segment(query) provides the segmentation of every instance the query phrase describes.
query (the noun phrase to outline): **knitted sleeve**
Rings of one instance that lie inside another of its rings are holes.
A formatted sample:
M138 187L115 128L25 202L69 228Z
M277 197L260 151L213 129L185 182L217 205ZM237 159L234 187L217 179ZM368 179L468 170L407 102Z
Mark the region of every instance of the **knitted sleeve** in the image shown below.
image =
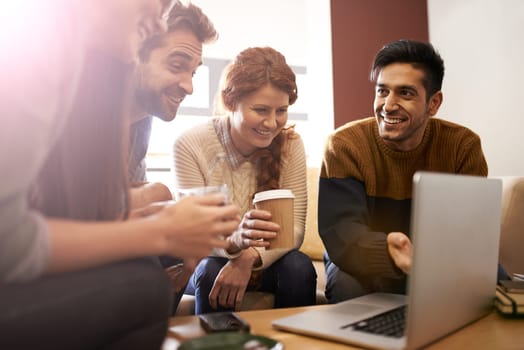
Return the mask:
M422 170L436 171L468 175L483 176L488 176L488 167L482 150L480 137L471 130L461 125L443 119L432 118L429 125L433 133L431 140L428 144L426 154L426 167Z
M373 137L365 132L354 129L341 129L331 136L326 144L319 185L318 220L319 232L331 260L342 270L353 275L379 276L393 278L398 278L403 276L395 266L388 253L385 233L372 230L370 226L370 213L369 204L373 203L375 199L368 196L365 186L367 169L372 166L366 145Z
M207 186L216 184L210 182L211 180L213 159L220 151L221 147L212 124L210 122L196 126L188 130L180 135L174 143L173 150L173 170L175 181L175 197L178 198L178 189ZM223 249L212 249L211 255L229 258L235 258L241 254L229 254Z
M488 176L488 168L487 163L482 150L480 137L472 132L465 140L463 147L458 148L463 152L459 155L459 159L457 173L462 174L471 175Z

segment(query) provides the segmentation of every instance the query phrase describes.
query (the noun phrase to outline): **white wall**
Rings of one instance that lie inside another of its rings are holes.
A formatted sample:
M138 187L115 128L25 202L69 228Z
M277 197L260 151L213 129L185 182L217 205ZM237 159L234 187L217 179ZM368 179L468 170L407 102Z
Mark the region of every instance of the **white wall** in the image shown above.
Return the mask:
M304 36L307 23L305 0L287 0L283 1L275 0L258 1L248 0L190 0L196 5L202 8L212 21L219 34L219 40L215 43L205 47L205 55L212 57L230 59L236 56L240 51L253 46L270 46L283 53L290 64L299 65L306 65L306 40Z
M524 0L428 0L429 37L443 57L446 69L443 88L444 100L438 116L467 126L480 135L488 164L490 176L511 175L524 175Z
M246 48L254 46L270 46L285 54L288 64L307 67L307 82L298 81L298 104L290 107L290 111L308 112L308 123L297 122L297 130L304 139L309 165L320 165L325 139L334 130L333 84L332 73L330 0L266 0L262 1L244 0L192 0L192 2L202 8L213 22L219 34L219 40L215 43L205 46L203 56L230 59Z
M284 54L288 63L294 66L305 66L307 70L307 77L304 81L298 80L298 100L288 111L308 114L308 121L296 121L296 129L304 140L308 164L319 167L325 140L334 129L334 121L330 5L330 0L192 0L194 4L202 8L212 21L219 33L218 42L204 46L204 59L208 57L232 60L240 51L252 46L271 46ZM174 122L166 123L155 118L147 160L148 168L170 168L172 161L171 152L173 141L182 131L196 123L204 122L207 117L201 117L178 115ZM160 181L171 187L172 177L170 173L149 171L147 176L150 181ZM208 89L195 86L195 91L202 91ZM196 85L198 78L198 70L194 80ZM188 97L183 103L188 103L192 97Z

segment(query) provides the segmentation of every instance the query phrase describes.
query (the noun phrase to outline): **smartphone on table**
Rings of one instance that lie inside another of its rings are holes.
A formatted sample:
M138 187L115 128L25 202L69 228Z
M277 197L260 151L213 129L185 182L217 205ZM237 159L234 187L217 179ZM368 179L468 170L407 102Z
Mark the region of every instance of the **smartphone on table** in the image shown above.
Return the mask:
M211 313L199 315L200 325L208 332L220 332L231 331L244 332L248 333L250 330L250 325L244 320L235 313L233 312L219 312L215 313Z

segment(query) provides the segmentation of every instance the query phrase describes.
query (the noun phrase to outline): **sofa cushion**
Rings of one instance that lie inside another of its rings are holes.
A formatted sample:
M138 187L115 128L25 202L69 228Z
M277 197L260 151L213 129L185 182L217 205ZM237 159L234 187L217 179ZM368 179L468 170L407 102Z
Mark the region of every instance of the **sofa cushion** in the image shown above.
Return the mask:
M318 225L317 221L318 207L318 189L320 168L316 167L307 167L307 183L308 203L304 241L300 250L309 256L313 260L322 261L322 257L324 252L324 246L318 233Z
M503 180L502 209L500 241L500 256L499 260L502 265L510 275L514 273L524 273L524 214L524 177L515 176L498 177Z

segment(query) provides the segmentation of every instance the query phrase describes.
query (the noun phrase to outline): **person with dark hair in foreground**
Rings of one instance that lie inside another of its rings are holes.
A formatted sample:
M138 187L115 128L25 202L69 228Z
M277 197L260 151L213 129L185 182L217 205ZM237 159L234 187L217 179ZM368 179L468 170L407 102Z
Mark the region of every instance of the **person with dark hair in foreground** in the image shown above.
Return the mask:
M7 55L0 56L0 95L5 113L0 130L0 165L5 176L0 193L0 349L159 349L165 337L172 298L170 283L154 256L163 254L195 259L208 255L212 248L228 247L223 238L235 230L239 222L238 209L233 205L222 205L225 199L221 195L189 198L130 218L126 157L127 149L130 81L142 41L165 30L164 14L171 6L170 0L97 0L73 2L66 0L41 0L28 3L12 2L0 12L11 16L0 36L0 42ZM38 21L38 30L28 30L25 25L28 20Z

